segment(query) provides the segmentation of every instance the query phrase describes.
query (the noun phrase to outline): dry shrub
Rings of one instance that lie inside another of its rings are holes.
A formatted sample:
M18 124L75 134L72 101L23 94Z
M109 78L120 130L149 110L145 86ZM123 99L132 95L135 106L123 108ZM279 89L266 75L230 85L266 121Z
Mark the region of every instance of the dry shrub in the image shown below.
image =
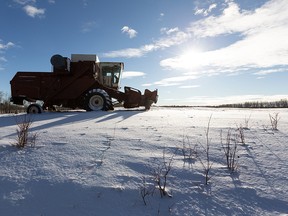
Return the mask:
M36 133L31 136L28 135L30 135L29 132L31 126L33 122L31 115L25 114L26 115L16 116L16 123L18 128L16 130L17 136L16 140L15 145L17 148L23 148L29 144L32 146L35 146L37 135Z
M274 113L274 115L269 114L271 126L272 130L278 130L278 124L280 119L279 114L280 113Z
M172 164L174 156L173 154L167 161L167 157L165 153L165 150L163 150L163 154L162 161L159 161L156 167L153 169L152 174L157 187L159 190L161 198L162 197L168 195L166 196L172 197L172 195L168 193L167 188L168 175L170 172L172 168Z
M237 158L238 158L236 154L237 152L237 145L238 147L237 140L237 134L234 134L234 140L232 137L231 130L229 129L226 136L225 141L223 144L222 130L220 135L221 137L221 144L224 151L225 156L226 160L227 168L232 172L236 171L236 170L238 166ZM231 143L234 142L233 144Z
M239 132L239 137L238 135L240 143L245 144L245 132L244 134L245 128L241 127L243 126L241 124L240 127L237 127L237 131Z
M182 146L183 147L179 149L181 150L183 156L184 164L187 163L185 162L192 163L197 157L197 148L196 150L197 145L196 144L192 145L188 136L183 136Z

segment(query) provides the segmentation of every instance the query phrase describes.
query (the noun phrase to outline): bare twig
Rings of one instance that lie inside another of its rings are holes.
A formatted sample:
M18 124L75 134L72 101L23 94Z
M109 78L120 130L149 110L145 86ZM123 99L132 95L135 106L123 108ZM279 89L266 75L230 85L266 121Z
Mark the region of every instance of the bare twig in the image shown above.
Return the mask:
M140 186L140 194L144 203L144 205L147 205L146 197L150 195L153 195L154 193L155 187L151 187L151 184L148 183L146 178L144 175L142 178L142 184Z
M196 145L192 146L192 145L188 136L183 136L182 147L181 149L184 161L184 165L185 164L187 160L190 164L197 156L197 154Z
M154 180L156 184L158 189L159 189L160 195L162 197L168 195L166 196L172 197L172 195L168 193L166 187L167 185L168 175L170 172L172 168L172 164L174 156L174 155L170 157L168 161L167 160L165 152L165 150L163 150L163 153L162 162L154 169L152 174L154 178Z
M279 114L280 113L274 113L274 115L269 114L271 125L272 130L278 130L278 124L280 119Z
M234 144L235 145L231 144L232 139L231 136L231 130L229 129L226 136L225 143L223 143L222 130L221 131L221 135L220 133L222 148L223 148L226 160L227 168L232 172L233 172L237 169L238 165L236 153L237 153L237 135L235 134Z
M248 118L245 116L244 123L244 127L245 129L249 129L249 124L251 117L251 113Z
M201 164L204 170L205 182L206 185L208 185L209 181L211 178L209 174L210 171L212 167L213 163L211 163L210 158L210 145L211 141L209 137L210 126L212 115L211 115L208 122L207 128L205 132L206 144L205 146L201 145L203 148L205 154L205 158L203 159L200 157L198 157Z
M244 129L241 124L240 127L237 127L237 131L239 132L239 136L238 137L240 138L240 142L243 144L245 144L245 136Z

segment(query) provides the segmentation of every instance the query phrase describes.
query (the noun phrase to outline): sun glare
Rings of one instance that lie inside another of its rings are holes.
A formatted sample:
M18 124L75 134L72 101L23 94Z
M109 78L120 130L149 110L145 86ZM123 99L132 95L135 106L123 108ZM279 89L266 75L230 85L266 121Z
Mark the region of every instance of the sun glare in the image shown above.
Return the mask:
M195 69L201 67L203 64L205 60L204 56L203 55L203 51L202 51L199 49L192 49L194 50L184 51L179 57L179 63L182 64L182 67L188 69Z

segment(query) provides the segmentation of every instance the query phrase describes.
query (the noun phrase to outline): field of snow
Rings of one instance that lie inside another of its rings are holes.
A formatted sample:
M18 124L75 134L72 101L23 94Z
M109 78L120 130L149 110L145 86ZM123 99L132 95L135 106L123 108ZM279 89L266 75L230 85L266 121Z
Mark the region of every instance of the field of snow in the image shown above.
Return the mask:
M175 215L288 215L288 165L287 161L288 151L288 109L224 109L202 108L169 108L153 107L150 111L116 109L111 112L78 112L44 113L32 116L31 135L36 135L35 147L27 146L21 150L12 145L16 139L17 122L23 119L24 114L12 115L0 115L0 216L50 216L59 215L63 216L96 215L138 216ZM222 144L225 144L228 131L232 134L231 139L233 146L238 139L236 159L238 164L236 172L231 173L227 168ZM161 197L155 181L158 174L164 183L161 168L169 168L166 182L168 195ZM209 183L205 185L204 165L207 163L205 154L207 139L210 145L209 156L212 164L209 174ZM274 116L279 112L278 130L272 130L269 115ZM240 143L238 128L242 126L246 143ZM141 195L146 190L145 205ZM208 129L208 123L211 116L211 121ZM183 151L187 154L184 159Z

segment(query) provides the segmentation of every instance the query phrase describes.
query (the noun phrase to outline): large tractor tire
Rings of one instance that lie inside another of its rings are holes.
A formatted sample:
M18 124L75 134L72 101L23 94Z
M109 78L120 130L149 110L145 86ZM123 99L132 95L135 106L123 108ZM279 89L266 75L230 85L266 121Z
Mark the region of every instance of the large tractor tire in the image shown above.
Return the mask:
M101 89L93 89L89 91L88 91L85 96L84 99L84 107L86 111L95 111L102 110L104 111L113 110L113 105L110 97L107 93L107 92Z
M39 114L43 112L43 110L41 106L37 104L30 104L27 109L27 113L30 114Z

